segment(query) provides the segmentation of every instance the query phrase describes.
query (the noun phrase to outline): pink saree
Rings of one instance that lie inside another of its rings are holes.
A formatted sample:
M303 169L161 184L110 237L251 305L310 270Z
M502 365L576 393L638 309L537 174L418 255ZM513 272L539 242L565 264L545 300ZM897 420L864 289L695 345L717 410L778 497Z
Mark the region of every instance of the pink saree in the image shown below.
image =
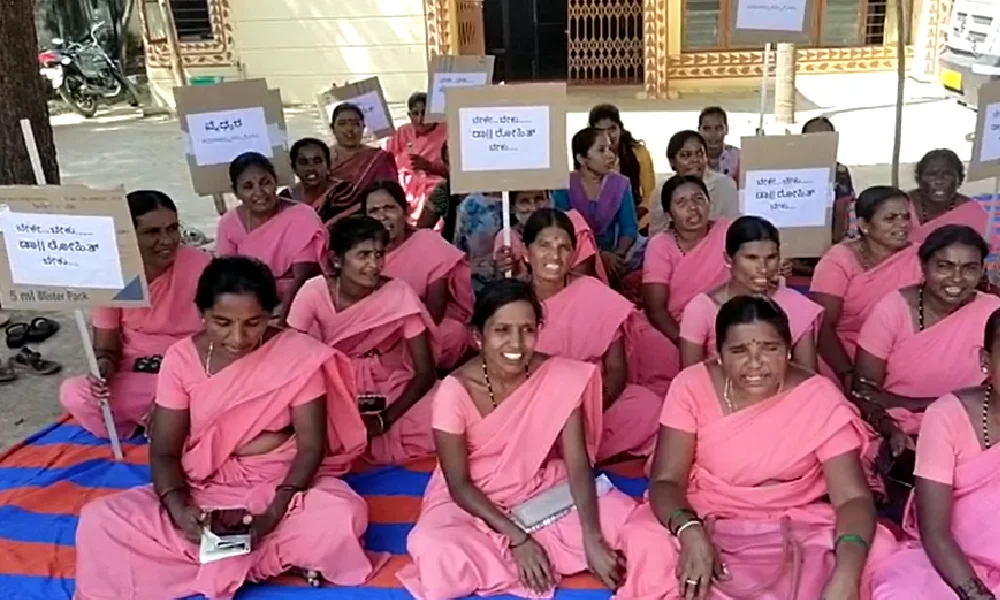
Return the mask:
M715 600L751 598L765 600L816 600L834 568L835 510L824 498L828 493L822 462L861 448L866 442L865 424L832 383L823 376L815 376L778 396L725 416L704 362L684 370L674 381L665 403L660 425L694 434L695 449L686 496L691 506L702 518L733 579L724 585L714 584L708 598ZM648 503L641 506L629 520L622 538L628 569L624 586L614 598L618 600L659 600L678 597L676 567L679 549L677 542L657 520ZM867 564L874 565L896 547L893 534L879 525ZM786 543L798 551L786 552ZM861 598L868 599L864 583Z
M256 258L268 265L277 281L279 293L282 303L289 303L292 299L287 297L294 278L291 267L297 263L317 263L325 270L328 233L314 211L306 205L290 204L283 207L274 217L251 231L247 231L238 211L232 210L223 215L218 224L215 253L219 256L239 254Z
M972 228L982 235L986 234L989 216L986 210L976 201L972 199L966 199L962 204L940 216L921 225L919 218L911 203L911 218L914 225L909 237L912 242L919 245L935 230L945 225L953 224L966 225ZM992 245L992 241L987 236L987 241Z
M865 323L858 338L858 348L886 362L883 389L907 397L940 397L954 390L981 384L984 379L980 364L979 351L982 345L982 332L989 315L1000 306L1000 298L977 292L976 299L944 319L919 332L914 331L914 322L907 302L899 292L889 294L878 303ZM904 432L913 435L919 432L922 413L915 413L902 408L892 408L887 411L897 421Z
M247 555L200 565L197 546L180 536L150 485L94 500L83 508L77 532L76 598L83 600L109 599L134 600L170 599L200 594L212 599L232 597L243 583L275 577L294 566L318 571L328 580L339 585L361 585L375 570L359 541L367 526L366 502L338 478L364 449L365 430L354 405L350 368L343 356L300 333L287 331L277 335L259 349L209 377L190 337L172 346L164 358L156 402L167 407L188 407L191 427L181 460L194 504L206 510L239 507L257 514L266 509L296 454L294 437L266 455L236 456L238 449L265 431L279 430L290 425L292 407L326 396L328 453L311 487L295 496L280 524Z
M385 397L387 405L397 400L413 377L414 372L405 341L426 331L431 336L433 348L434 325L415 292L402 280L390 280L366 299L338 313L334 306L326 277L318 276L306 282L293 303L288 316L288 326L304 332L347 355L353 368L355 384L358 394L373 394ZM431 400L432 391L409 409L387 432L371 440L365 459L376 464L398 464L432 455L434 450L431 428Z
M810 286L810 292L825 294L842 299L842 309L835 331L849 357L854 358L859 333L866 319L876 304L888 294L902 288L919 283L922 279L922 272L917 252L920 246L914 243L898 252L870 270L864 271L854 252L848 248L849 241L834 246L818 261Z
M443 149L448 140L448 129L446 124L438 123L426 133L420 135L411 123L407 123L396 129L395 133L385 142L385 150L393 155L398 168L398 178L406 193L409 207L408 215L411 223L416 222L431 191L441 182L442 178L422 171L415 171L412 166L410 156L412 154L418 155L433 163L442 163Z
M194 302L198 279L212 257L207 253L181 244L177 250L174 263L160 275L148 283L151 307L126 309L104 307L94 309L91 314L92 327L119 331L122 353L116 371L109 379L110 404L119 436L126 438L133 435L138 424L144 422L152 408L157 380L157 374L134 371L136 361L141 358L161 357L172 344L201 330L202 320ZM85 376L69 377L61 383L59 395L61 406L86 429L98 437L107 437L108 433L98 403L93 399Z
M583 216L575 210L570 210L565 213L569 217L573 224L577 242L577 246L572 257L572 268L575 269L589 259L594 257L595 272L598 279L607 284L609 280L602 261L598 253L593 233ZM518 230L511 229L511 252L515 262L524 261L527 254L527 249ZM503 230L496 234L494 245L494 252L503 247Z
M439 233L432 230L414 230L400 246L385 256L384 275L404 281L410 285L422 301L426 301L428 287L443 278L447 278L449 298L444 317L437 325L437 343L434 347L436 364L439 368L448 369L453 367L463 358L471 342L468 324L471 317L474 300L471 279L471 271L465 254L444 240Z
M588 452L593 460L601 430L601 382L599 370L592 365L562 358L549 358L512 394L491 413L483 418L461 383L450 376L442 382L434 401L434 426L443 432L464 435L469 449L468 466L472 483L502 510L506 511L568 480L565 465L553 449L558 446L560 434L571 414L579 408L584 419ZM484 596L510 594L526 597L539 597L519 583L516 567L508 549L508 540L453 502L440 468L433 474L423 500L420 517L407 539L407 550L414 561L397 574L408 591L419 600L442 600L476 594ZM557 575L578 573L587 569L579 517L573 512L531 535L545 550ZM617 547L621 529L635 502L615 489L598 499L602 531L609 546Z
M543 303L543 323L538 335L536 351L549 355L589 362L600 365L604 355L615 340L623 339L627 356L630 352L629 331L631 318L636 314L635 307L625 298L595 278L583 276L575 279L563 290ZM626 452L637 455L647 455L653 450L657 429L656 418L662 405L662 397L635 383L628 383L619 397L604 413L602 431L596 459L602 461Z

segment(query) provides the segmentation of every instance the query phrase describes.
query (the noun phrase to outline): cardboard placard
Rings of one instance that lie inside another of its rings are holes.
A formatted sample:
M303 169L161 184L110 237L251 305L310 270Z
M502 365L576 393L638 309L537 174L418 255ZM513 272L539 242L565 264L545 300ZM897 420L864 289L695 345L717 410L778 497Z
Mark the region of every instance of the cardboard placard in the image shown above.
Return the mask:
M185 151L194 190L203 196L233 191L228 174L228 164L242 152L256 151L271 159L277 172L279 185L293 185L294 176L289 156L289 145L280 92L276 90L268 90L265 79L255 79L204 86L174 87L178 119L184 136Z
M809 43L811 26L817 19L817 0L737 0L734 18L730 32L730 43L734 46L762 46L768 43Z
M0 214L0 296L6 308L33 310L43 310L108 306L133 308L149 306L149 295L145 272L124 190L96 190L81 186L0 186L0 203L7 205L8 210Z
M802 135L744 137L741 142L740 179L740 213L765 217L781 230L781 254L783 258L815 258L820 256L831 246L834 191L839 136L835 131Z
M1000 177L1000 82L994 82L981 85L978 91L976 133L971 158L968 169L967 180L974 181L996 177Z
M447 118L447 97L445 90L454 87L487 86L492 85L495 61L495 57L491 55L478 56L470 55L438 55L431 59L428 69L428 84L427 93L428 99L425 118L425 122L445 122Z
M569 179L566 136L566 83L543 83L496 86L454 87L447 90L450 167L450 185L452 193L538 189L562 189L567 187Z
M332 113L336 106L342 103L350 103L355 105L364 113L366 132L377 139L389 137L395 133L394 123L385 98L382 86L378 77L372 77L364 80L340 86L334 86L330 89L319 93L317 97L317 103L324 123L329 130L332 120Z

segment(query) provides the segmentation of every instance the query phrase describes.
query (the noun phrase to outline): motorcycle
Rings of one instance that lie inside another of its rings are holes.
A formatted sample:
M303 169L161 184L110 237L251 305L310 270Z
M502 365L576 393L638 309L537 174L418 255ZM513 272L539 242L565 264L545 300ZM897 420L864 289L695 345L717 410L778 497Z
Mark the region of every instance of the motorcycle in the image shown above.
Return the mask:
M53 48L39 53L40 74L73 110L84 117L91 117L96 113L100 99L114 99L125 93L131 106L138 106L138 97L134 87L115 62L108 55L99 42L98 35L104 23L93 24L89 33L77 42L70 42L64 46L64 40L54 37L52 41Z

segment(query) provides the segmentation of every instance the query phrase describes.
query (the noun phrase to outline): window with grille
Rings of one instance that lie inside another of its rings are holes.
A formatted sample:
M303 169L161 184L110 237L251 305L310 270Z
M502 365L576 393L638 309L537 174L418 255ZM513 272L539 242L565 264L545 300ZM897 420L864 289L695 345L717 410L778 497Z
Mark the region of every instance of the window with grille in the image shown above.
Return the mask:
M896 2L908 2L907 16L912 15L913 0L815 0L819 14L816 22L809 24L810 47L837 47L882 46L894 43L897 34L896 19ZM683 8L682 51L694 51L736 49L740 47L730 43L730 33L735 26L737 0L685 0Z
M213 35L211 22L207 0L170 0L170 5L179 41L194 41L212 39Z

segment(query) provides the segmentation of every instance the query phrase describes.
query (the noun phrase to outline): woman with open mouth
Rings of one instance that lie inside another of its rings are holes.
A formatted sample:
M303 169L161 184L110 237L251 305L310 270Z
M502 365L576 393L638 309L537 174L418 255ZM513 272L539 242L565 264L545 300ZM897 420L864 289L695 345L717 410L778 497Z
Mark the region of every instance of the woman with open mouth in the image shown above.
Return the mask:
M435 325L416 292L404 280L385 277L383 271L389 235L384 226L367 215L356 215L336 222L330 231L330 275L321 275L306 282L289 311L288 326L305 332L348 356L354 369L356 401L368 431L369 445L365 458L373 464L397 464L434 454L431 430L431 401L428 393L437 382L432 347Z
M434 346L436 367L442 370L450 370L462 360L470 346L470 332L467 325L474 302L470 268L466 255L445 240L437 231L411 228L407 221L407 197L402 186L396 181L375 182L366 189L363 200L364 213L378 221L387 229L389 240L385 253L384 276L407 282L417 293L437 327Z
M303 138L296 141L290 149L290 159L292 167L298 180L295 184L281 191L279 196L314 207L322 206L331 194L335 194L336 187L330 176L330 164L331 156L329 147L321 140L314 138Z
M915 177L918 187L909 192L914 228L910 236L914 243L920 244L935 230L947 224L965 225L981 233L986 231L989 214L978 202L960 193L959 189L965 179L965 166L955 152L949 149L937 149L926 153L915 166Z
M978 232L964 225L946 225L934 231L919 247L919 257L923 274L921 282L888 294L872 310L859 333L853 380L853 398L868 421L883 440L880 468L885 475L894 463L905 464L903 455L913 449L913 437L919 432L923 411L936 399L954 390L977 385L984 379L978 353L981 347L981 332L990 314L1000 306L1000 298L976 291L989 250L986 243ZM912 485L912 463L905 470L892 478Z
M716 346L714 324L720 306L736 296L750 296L767 297L781 307L790 322L792 337L792 360L809 370L817 370L816 341L818 328L823 309L800 293L785 286L779 277L780 257L780 242L778 229L767 220L757 216L742 216L732 223L726 233L725 254L731 275L726 282L713 289L695 296L685 308L680 324L679 345L682 369L691 366L713 355Z
M663 397L637 384L628 364L628 356L633 353L631 330L633 320L639 317L634 304L595 278L571 275L570 262L577 242L572 224L566 215L554 209L540 209L530 217L523 230L532 287L544 306L545 318L538 335L538 351L551 355L601 364L603 376L603 429L597 456L599 463L624 455L647 456L652 450L656 428L655 422Z
M624 566L617 550L620 530L636 503L614 487L606 477L595 478L592 469L600 436L602 404L601 369L594 364L540 354L538 345L543 309L528 283L502 279L488 286L477 302L471 319L479 354L443 381L435 396L433 426L439 465L428 484L418 520L407 540L407 550L414 561L397 575L409 592L419 600L443 600L477 594L485 596L508 594L524 597L551 597L562 576L588 571L612 591L621 584Z
M865 424L830 379L803 368L792 360L793 339L788 318L776 303L764 296L738 296L723 304L715 320L717 358L704 361L683 370L674 381L663 405L657 442L650 473L648 501L632 514L621 538L628 572L614 600L683 598L826 599L868 599L868 565L875 565L897 547L892 533L876 523L875 508L860 457L870 438Z
M829 249L818 262L810 286L810 298L825 309L819 332L819 350L822 370L850 391L858 336L865 320L879 301L888 294L920 282L922 274L917 252L919 245L910 242L912 224L909 201L903 191L887 186L875 186L862 192L855 203L860 236L837 244Z

